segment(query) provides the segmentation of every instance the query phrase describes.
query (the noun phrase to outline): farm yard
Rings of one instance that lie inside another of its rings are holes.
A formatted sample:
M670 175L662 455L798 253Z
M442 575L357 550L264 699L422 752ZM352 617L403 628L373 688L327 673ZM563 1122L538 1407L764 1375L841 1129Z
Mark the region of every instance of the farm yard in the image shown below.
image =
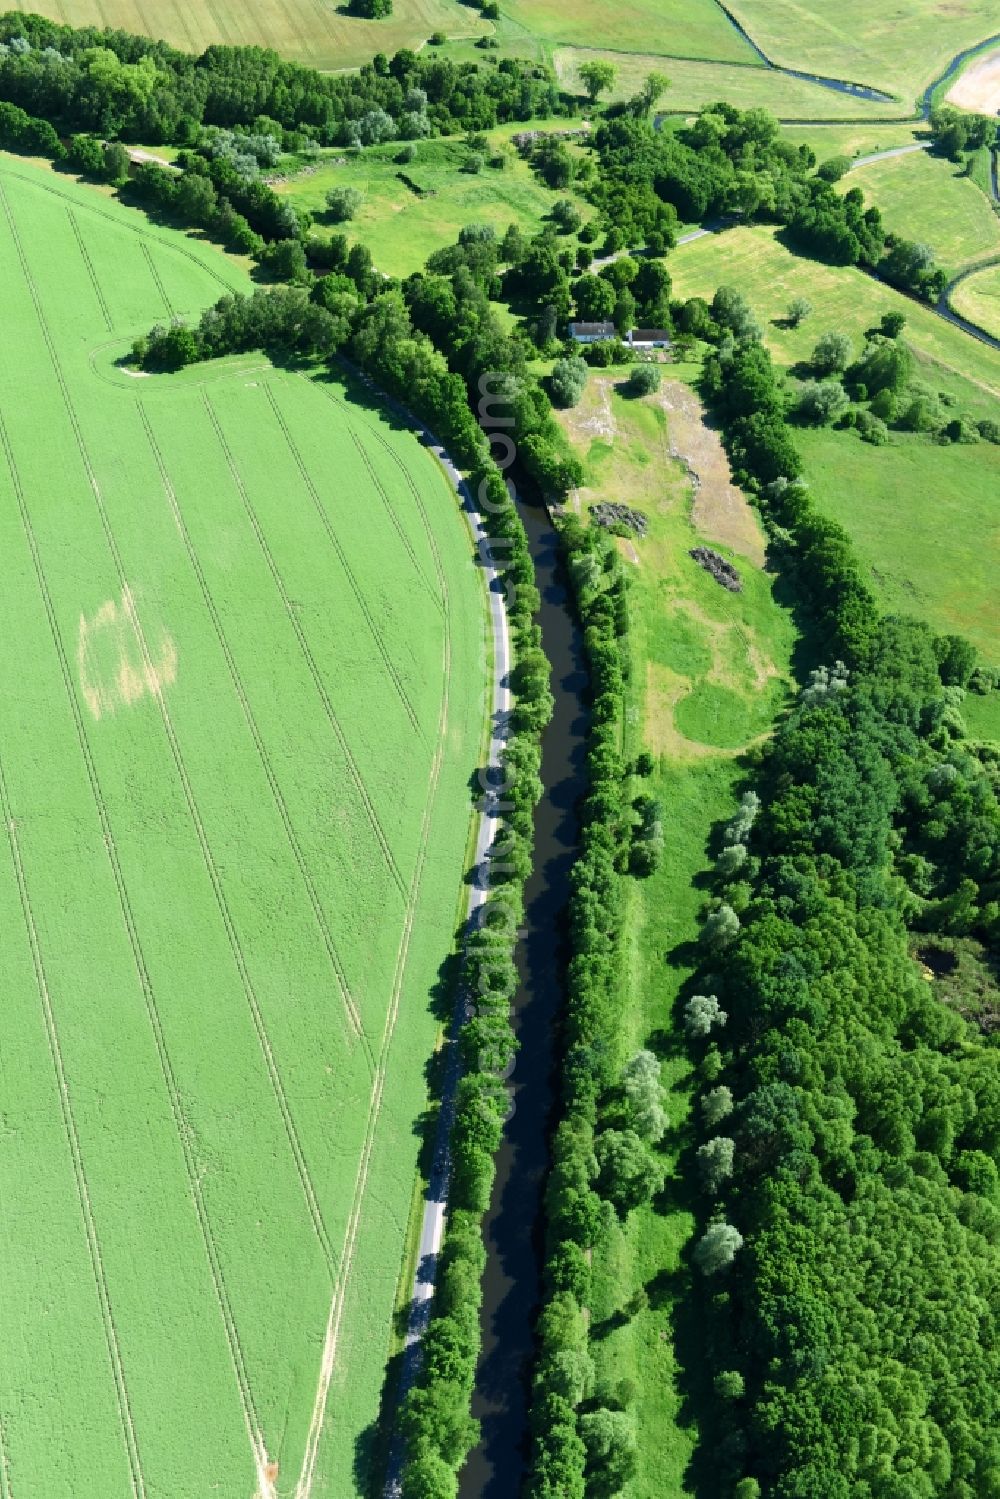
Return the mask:
M418 47L436 30L457 38L473 38L490 29L472 9L456 0L396 0L393 15L375 24L348 13L348 8L321 0L209 0L201 5L189 0L160 0L152 12L138 0L12 0L9 8L38 13L70 25L107 27L160 37L181 50L197 53L214 44L271 47L287 59L331 71L361 66L378 48L389 54L403 47Z
M418 1151L413 1124L425 1105L424 1064L436 1037L430 997L453 940L468 829L468 777L481 749L484 607L466 528L445 478L417 442L341 386L245 357L175 376L130 378L114 361L154 317L195 312L245 280L234 262L61 176L0 156L0 251L5 327L19 354L0 374L0 539L5 565L0 662L0 896L4 1009L0 1387L3 1495L219 1499L344 1499L363 1483L357 1455L377 1411Z

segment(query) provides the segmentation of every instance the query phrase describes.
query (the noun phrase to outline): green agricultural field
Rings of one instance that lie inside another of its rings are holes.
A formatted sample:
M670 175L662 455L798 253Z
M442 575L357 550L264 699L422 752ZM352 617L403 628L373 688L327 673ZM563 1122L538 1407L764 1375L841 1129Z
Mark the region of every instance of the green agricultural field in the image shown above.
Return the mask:
M841 189L861 188L868 203L880 208L887 229L905 238L929 244L937 261L952 273L975 261L1000 252L1000 219L979 186L953 163L922 150L856 167L840 182Z
M10 8L39 13L68 24L118 28L163 39L182 50L199 53L212 44L268 46L289 59L331 72L359 66L379 50L389 55L403 47L419 47L436 30L452 37L478 36L491 29L473 9L454 0L395 0L392 17L373 22L347 15L347 7L321 0L204 0L161 0L152 10L137 0L11 0Z
M0 767L3 1038L0 1276L0 1488L4 1495L217 1499L343 1499L357 1492L356 1452L377 1411L417 1154L414 1123L425 1104L423 1067L437 1034L429 997L453 940L468 827L468 779L483 733L484 605L465 526L444 476L415 440L335 384L244 358L170 377L129 378L114 362L136 332L173 313L193 313L244 278L218 254L55 174L0 157L0 253L7 355L0 374L0 638Z
M636 1477L624 1491L628 1499L655 1499L691 1491L687 1469L695 1447L703 1361L697 1331L688 1320L690 1268L681 1257L694 1226L695 1190L683 1173L694 1130L690 1112L690 1070L674 1009L692 970L683 947L696 939L704 890L694 883L708 863L712 826L732 813L741 772L737 753L767 732L787 693L795 628L773 597L773 578L762 570L763 540L755 515L732 485L719 437L702 424L699 402L681 378L666 380L660 392L637 403L616 392L623 373L592 376L580 405L562 418L587 471L579 507L604 499L628 502L650 518L647 538L619 544L628 565L634 690L626 730L626 755L648 747L657 759L649 789L666 808L667 841L662 867L651 879L631 882L624 942L620 1043L622 1064L646 1044L662 1055L669 1125L664 1144L667 1186L653 1207L636 1210L595 1252L591 1347L600 1379L613 1386L626 1379L635 1387L639 1459ZM690 547L708 541L736 564L745 583L741 595L727 593L687 555ZM649 1308L623 1318L622 1305L643 1286L650 1290ZM688 470L672 453L680 454L700 480L695 499Z
M693 112L722 99L740 108L766 108L778 118L791 120L870 119L874 121L901 115L899 103L866 101L762 66L680 60L660 56L650 52L620 53L562 45L553 52L552 62L564 88L583 95L584 90L578 74L580 65L595 59L613 63L617 69L616 85L608 97L622 99L638 93L651 70L666 74L671 85L660 101L661 109L671 112Z
M992 266L965 278L957 286L951 296L952 305L959 313L995 336L1000 336L1000 267Z
M500 235L515 221L529 235L539 230L558 197L574 197L583 218L592 217L594 210L575 194L549 190L510 145L502 145L503 169L486 166L477 174L461 170L470 153L458 140L420 142L414 162L399 164L399 144L369 148L350 157L334 156L318 168L278 184L277 190L315 213L320 232L329 222L325 198L331 188L352 187L364 193L362 205L350 223L330 225L369 246L376 266L386 274L404 276L421 269L432 251L454 243L462 226L475 222L492 224ZM403 174L423 192L419 193L402 180Z
M992 0L884 0L876 5L869 0L841 0L835 5L826 0L731 0L730 8L757 43L775 63L830 77L846 79L897 94L910 107L931 81L941 74L955 55L998 31L997 9Z
M589 48L609 48L618 53L639 52L671 57L688 57L725 62L756 62L753 50L726 17L716 0L625 0L610 7L599 0L515 0L503 0L501 33L505 27L520 29L548 45L571 45Z

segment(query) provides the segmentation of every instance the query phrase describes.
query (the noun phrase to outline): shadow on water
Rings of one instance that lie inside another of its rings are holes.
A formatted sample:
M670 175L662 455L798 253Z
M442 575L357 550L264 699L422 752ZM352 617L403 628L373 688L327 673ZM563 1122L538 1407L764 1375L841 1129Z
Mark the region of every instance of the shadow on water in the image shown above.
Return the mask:
M542 1229L540 1211L548 1157L548 1137L555 1086L554 1049L567 954L565 912L577 834L577 802L584 788L585 670L580 637L561 574L555 532L542 508L521 504L542 601L539 618L544 648L553 666L554 716L543 737L541 777L545 789L535 815L535 862L526 890L526 928L517 954L520 985L514 1001L513 1025L520 1046L511 1082L514 1103L498 1156L493 1199L483 1227L488 1258L483 1284L482 1347L472 1411L481 1424L481 1435L460 1476L460 1499L515 1499L521 1488L527 1456L528 1379L541 1286Z

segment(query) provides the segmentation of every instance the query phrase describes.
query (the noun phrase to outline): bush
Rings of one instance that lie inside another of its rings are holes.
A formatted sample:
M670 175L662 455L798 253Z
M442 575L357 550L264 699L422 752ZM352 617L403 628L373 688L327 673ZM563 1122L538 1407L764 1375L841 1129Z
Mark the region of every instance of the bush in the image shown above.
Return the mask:
M659 389L661 381L661 371L655 364L640 364L634 366L631 370L626 386L628 394L635 397L642 397L653 393Z
M580 356L572 355L555 362L549 382L550 393L556 405L565 408L573 407L579 402L587 382L588 366Z
M872 445L886 445L889 441L889 433L886 423L880 418L869 411L861 409L856 412L854 425L862 440Z
M852 159L845 155L835 155L819 165L816 175L825 182L833 183L839 181L850 169L852 165Z
M697 1243L693 1252L693 1260L697 1267L707 1276L713 1275L726 1268L734 1261L736 1254L743 1244L743 1237L735 1227L725 1222L719 1222L711 1225Z
M334 222L345 222L353 218L363 202L363 192L353 187L345 186L330 189L326 195L326 207Z
M847 335L831 330L820 337L813 351L810 362L813 369L820 374L841 373L846 370L852 359L852 344Z
M729 1016L721 1008L717 996L695 995L686 1002L684 1009L684 1024L686 1034L693 1039L707 1037L714 1026L724 1026Z
M827 425L839 419L849 406L849 397L838 380L807 381L801 388L795 410L800 420L811 425Z

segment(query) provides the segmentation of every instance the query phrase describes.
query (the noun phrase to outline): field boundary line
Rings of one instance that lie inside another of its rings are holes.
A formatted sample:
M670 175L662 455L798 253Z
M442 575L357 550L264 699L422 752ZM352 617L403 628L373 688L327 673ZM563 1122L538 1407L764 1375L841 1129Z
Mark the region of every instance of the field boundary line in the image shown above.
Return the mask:
M122 607L140 651L174 761L229 943L232 956L247 1000L273 1092L280 1111L313 1227L331 1275L335 1274L333 1252L260 1007L189 778L161 685L158 681L148 645L123 568L121 556L60 363L1 180L0 195L24 275L77 445L81 462L90 485L122 593Z
M243 1353L200 1186L200 1180L190 1143L189 1133L152 984L120 862L117 846L78 702L73 687L73 680L56 619L55 611L6 429L0 416L0 440L12 478L22 526L29 549L80 748L119 899L131 950L171 1107L212 1279L226 1333L247 1429L257 1461L257 1446L265 1450ZM260 1472L266 1472L266 1450L264 1465L257 1463Z
M51 194L62 200L106 219L119 228L160 245L190 260L230 295L236 293L233 285L186 247L156 233L147 214L139 224L131 224L128 220L99 206L100 201L81 205L73 194L64 191L54 184L16 170L16 161L5 153L0 152L0 180L6 174L28 186ZM121 201L121 207L126 214L130 212L144 214L141 208ZM218 251L224 262L227 258L224 252ZM181 231L170 231L188 238Z
M196 577L228 667L233 687L238 698L277 806L288 841L307 892L316 922L341 993L341 998L352 1029L364 1043L370 1066L374 1067L374 1059L366 1039L359 1010L351 992L346 975L315 886L293 828L287 806L260 732L199 558L195 550L174 489L141 398L137 405L151 451L158 468L169 507L182 537L192 570Z
M359 795L393 881L402 897L406 899L406 887L358 765L354 757L319 670L250 500L245 484L206 390L202 387L202 398L230 470L231 477L243 502L245 511L283 602L337 741L348 767L351 778Z
M80 230L75 211L71 206L67 205L66 212L74 234L82 258L86 268L109 333L114 331L114 325L109 308L98 280L91 258L87 249Z
M83 1160L82 1150L72 1106L71 1096L36 926L31 909L15 821L8 795L5 775L0 763L0 810L3 816L30 949L62 1114L76 1182L77 1191L100 1307L130 1473L130 1486L135 1499L144 1499L146 1491L116 1325Z
M451 613L447 581L432 529L428 534L444 602L442 652L443 688L429 788L422 819L418 847L418 856L411 879L403 930L397 952L392 993L385 1020L379 1052L377 1073L366 1122L365 1142L356 1177L342 1260L335 1283L325 1338L316 1395L308 1432L302 1468L294 1493L294 1499L310 1499L334 1369L347 1288L350 1278L387 1072L389 1052L397 1020L428 845L428 837L444 755L444 745L450 707L451 663Z
M148 244L143 240L140 246L155 285L164 305L167 315L172 319L177 316L155 264Z
M392 682L415 732L424 738L419 720L357 580L300 451L276 402L269 382L265 381L262 388L284 436L285 441L325 531L332 545Z

